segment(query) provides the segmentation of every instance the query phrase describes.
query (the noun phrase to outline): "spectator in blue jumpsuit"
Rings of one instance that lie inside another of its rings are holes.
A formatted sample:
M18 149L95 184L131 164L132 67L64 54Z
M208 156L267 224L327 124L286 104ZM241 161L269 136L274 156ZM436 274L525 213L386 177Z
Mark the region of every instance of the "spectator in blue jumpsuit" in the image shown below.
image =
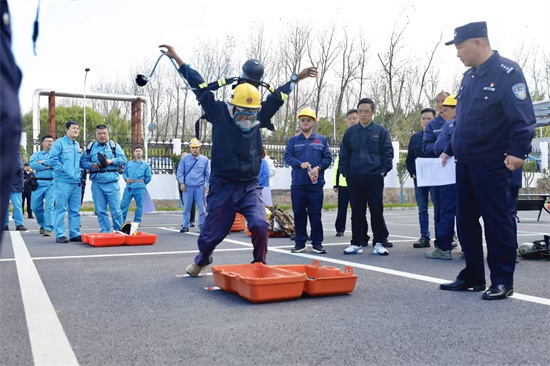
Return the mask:
M16 162L17 160L17 166L15 171L10 179L11 186L10 187L9 201L10 199L12 204L13 210L13 216L16 228L16 230L21 231L28 231L24 224L22 202L22 194L24 187L24 178L23 180L24 165L23 160L20 153L18 152ZM6 214L4 224L4 231L9 231L9 206L6 210Z
M228 234L235 218L235 213L239 212L245 216L254 248L254 262L266 262L268 233L265 206L261 200L258 178L262 157L262 138L259 128L268 123L284 101L280 99L283 94L288 95L295 82L306 77L316 75L316 72L306 69L296 76L296 80L281 86L261 104L258 90L250 84L244 83L237 86L233 91L233 96L230 102L217 101L213 93L202 86L207 85L202 77L179 57L172 46L161 45L163 53L174 59L180 68L179 71L193 89L195 94L205 113L207 119L212 125L212 145L210 191L207 199L208 213L198 240L199 254L195 257L195 261L186 268L187 273L195 277L212 262L212 254L215 248ZM262 112L258 113L261 105ZM256 117L261 123L257 124Z
M426 258L433 259L452 260L451 252L453 241L456 211L456 184L449 184L435 187L437 192L434 201L439 209L439 220L436 220L435 225L436 238L434 243L435 249L433 251L426 253ZM446 121L442 127L436 141L433 145L433 151L436 156L440 156L444 151L451 140L456 114L456 106L457 102L455 94L451 94L444 100L442 113L443 117Z
M434 119L436 115L436 111L431 108L424 108L421 112L421 124L422 130L412 135L408 145L408 151L406 159L406 166L409 174L413 180L415 189L415 195L418 211L421 237L413 244L413 248L423 248L430 247L429 214L428 208L430 195L433 202L435 193L434 187L417 187L416 166L415 159L427 157L422 148L424 132L429 122Z
M325 255L326 251L322 246L323 236L323 228L321 218L324 194L323 189L325 184L324 171L331 165L332 159L326 137L313 132L317 120L315 112L310 108L305 108L297 115L302 131L300 135L291 137L287 143L284 158L285 163L292 167L291 197L295 226L295 245L291 252L295 253L306 252L307 228L307 218L309 217L311 228L312 252Z
M346 178L348 187L352 212L352 241L350 246L344 250L345 255L363 253L362 244L366 242L366 233L365 220L367 203L371 214L371 225L373 233L374 248L373 253L379 255L389 255L383 244L389 235L383 215L383 200L384 178L388 172L392 169L393 149L389 132L382 126L372 121L375 111L375 102L368 98L364 98L359 101L357 108L360 122L346 130L340 146L339 169Z
M126 156L118 143L109 140L109 136L107 126L99 124L96 128L96 142L90 143L83 154L80 162L82 169L90 170L90 179L92 182L91 190L95 208L102 234L112 231L107 212L107 206L108 204L111 215L114 231L118 231L123 223L122 212L120 206L120 192L118 166L123 165L127 162ZM98 158L98 154L104 154L106 157L107 167L102 167Z
M36 217L37 222L40 228L39 233L45 236L51 236L53 231L53 213L55 200L54 191L54 172L51 166L47 165L49 158L49 152L54 140L52 136L47 135L42 138L43 150L36 152L31 156L29 165L35 172L35 177L37 180L38 188L32 194L31 205Z
M54 194L55 198L54 219L54 226L56 242L61 243L66 243L70 241L77 242L81 242L80 229L81 186L80 179L81 172L80 165L80 160L82 151L76 139L79 133L79 126L77 122L69 120L66 124L66 135L54 141L49 151L49 155L46 165L50 166L54 171ZM64 218L68 209L68 218L69 240L66 235Z
M152 177L151 169L148 163L142 159L143 155L143 151L141 146L136 146L134 149L134 159L128 162L125 166L123 176L126 184L121 203L122 219L125 223L130 204L133 198L136 204L136 210L134 216L134 222L141 222L143 207L143 199L147 184L151 181Z
M536 120L525 77L517 63L501 56L497 51L493 51L487 37L487 26L485 22L475 22L456 28L454 38L445 45L455 44L458 56L465 66L471 67L464 75L457 97L458 101L455 128L450 146L456 161L457 201L457 224L465 256L466 267L460 272L453 283L439 285L442 290L463 291L467 290L482 291L486 288L482 231L479 218L483 218L491 285L481 297L486 300L504 299L513 294L513 277L515 266L517 243L514 230L514 225L509 205L511 176L513 171L520 168L531 149L531 141L534 135Z
M180 161L177 171L177 178L180 185L180 190L183 194L184 203L183 218L183 223L180 232L188 232L190 225L190 219L191 209L195 207L192 204L194 200L199 212L198 228L201 230L203 226L206 212L206 194L208 194L210 177L210 167L208 158L200 154L201 142L196 138L192 138L189 144L192 153L185 155Z
M11 49L11 20L7 1L2 0L0 3L0 14L2 17L0 24L0 132L0 222L5 222L6 216L8 209L13 176L16 171L18 160L19 145L21 140L21 136L22 126L18 95L22 77L21 71L16 64ZM2 232L0 230L0 243L1 245Z

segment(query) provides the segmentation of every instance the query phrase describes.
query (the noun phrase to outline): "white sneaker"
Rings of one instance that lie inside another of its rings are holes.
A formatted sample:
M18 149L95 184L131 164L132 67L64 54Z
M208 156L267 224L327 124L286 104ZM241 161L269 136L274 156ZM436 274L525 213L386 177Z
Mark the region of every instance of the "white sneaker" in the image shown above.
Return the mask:
M389 252L383 247L382 243L376 243L374 247L373 253L379 255L389 255Z
M353 245L351 245L343 251L345 255L346 254L358 254L363 253L363 250L361 246Z

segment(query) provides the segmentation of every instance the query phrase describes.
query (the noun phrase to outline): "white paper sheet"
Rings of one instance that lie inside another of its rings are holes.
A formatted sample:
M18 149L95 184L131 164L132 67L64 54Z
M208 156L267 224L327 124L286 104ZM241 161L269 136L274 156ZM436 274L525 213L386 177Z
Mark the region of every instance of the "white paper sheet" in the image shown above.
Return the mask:
M421 187L430 186L439 186L452 184L456 184L456 173L454 157L450 157L446 162L445 168L442 165L442 158L417 158L415 162L416 168L417 186Z

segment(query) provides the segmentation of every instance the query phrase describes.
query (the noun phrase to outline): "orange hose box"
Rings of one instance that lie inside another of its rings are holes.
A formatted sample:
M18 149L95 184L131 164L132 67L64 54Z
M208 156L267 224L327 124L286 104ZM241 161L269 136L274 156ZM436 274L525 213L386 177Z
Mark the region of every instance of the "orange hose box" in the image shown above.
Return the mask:
M133 235L124 236L125 238L124 244L129 245L151 245L155 243L157 238L157 235L143 232L137 232L135 233L137 234Z
M96 233L92 234L88 234L89 239L89 243L93 246L99 247L112 246L118 246L124 244L126 236L121 234L115 233Z
M255 303L260 303L277 301L294 299L300 297L302 293L307 275L265 265L262 263L251 263L253 264L230 265L212 266L212 271L216 285L228 292L238 292L240 296Z
M338 295L345 294L353 292L357 279L357 275L353 274L353 267L346 267L342 273L338 268L327 266L319 267L319 262L314 260L311 265L282 265L272 266L275 268L284 269L303 274L307 276L303 291L310 296L315 296Z
M230 230L232 232L237 232L244 231L246 227L246 221L245 217L241 214L240 213L236 213L234 222Z
M90 244L89 241L89 234L81 234L82 241L85 243Z

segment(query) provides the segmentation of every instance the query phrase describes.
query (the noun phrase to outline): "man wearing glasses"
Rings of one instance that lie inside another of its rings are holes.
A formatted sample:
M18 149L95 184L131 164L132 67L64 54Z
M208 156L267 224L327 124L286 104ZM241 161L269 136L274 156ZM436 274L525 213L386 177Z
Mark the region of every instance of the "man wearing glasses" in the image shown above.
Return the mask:
M383 199L384 177L392 169L393 149L389 133L384 127L374 122L373 118L375 111L375 102L368 98L364 98L359 101L358 106L359 123L348 128L344 135L340 148L339 169L347 181L352 213L352 241L350 246L344 250L344 254L358 254L363 252L361 244L366 242L366 207L368 203L371 215L371 225L374 237L374 255L389 255L383 244L389 235L383 215Z

